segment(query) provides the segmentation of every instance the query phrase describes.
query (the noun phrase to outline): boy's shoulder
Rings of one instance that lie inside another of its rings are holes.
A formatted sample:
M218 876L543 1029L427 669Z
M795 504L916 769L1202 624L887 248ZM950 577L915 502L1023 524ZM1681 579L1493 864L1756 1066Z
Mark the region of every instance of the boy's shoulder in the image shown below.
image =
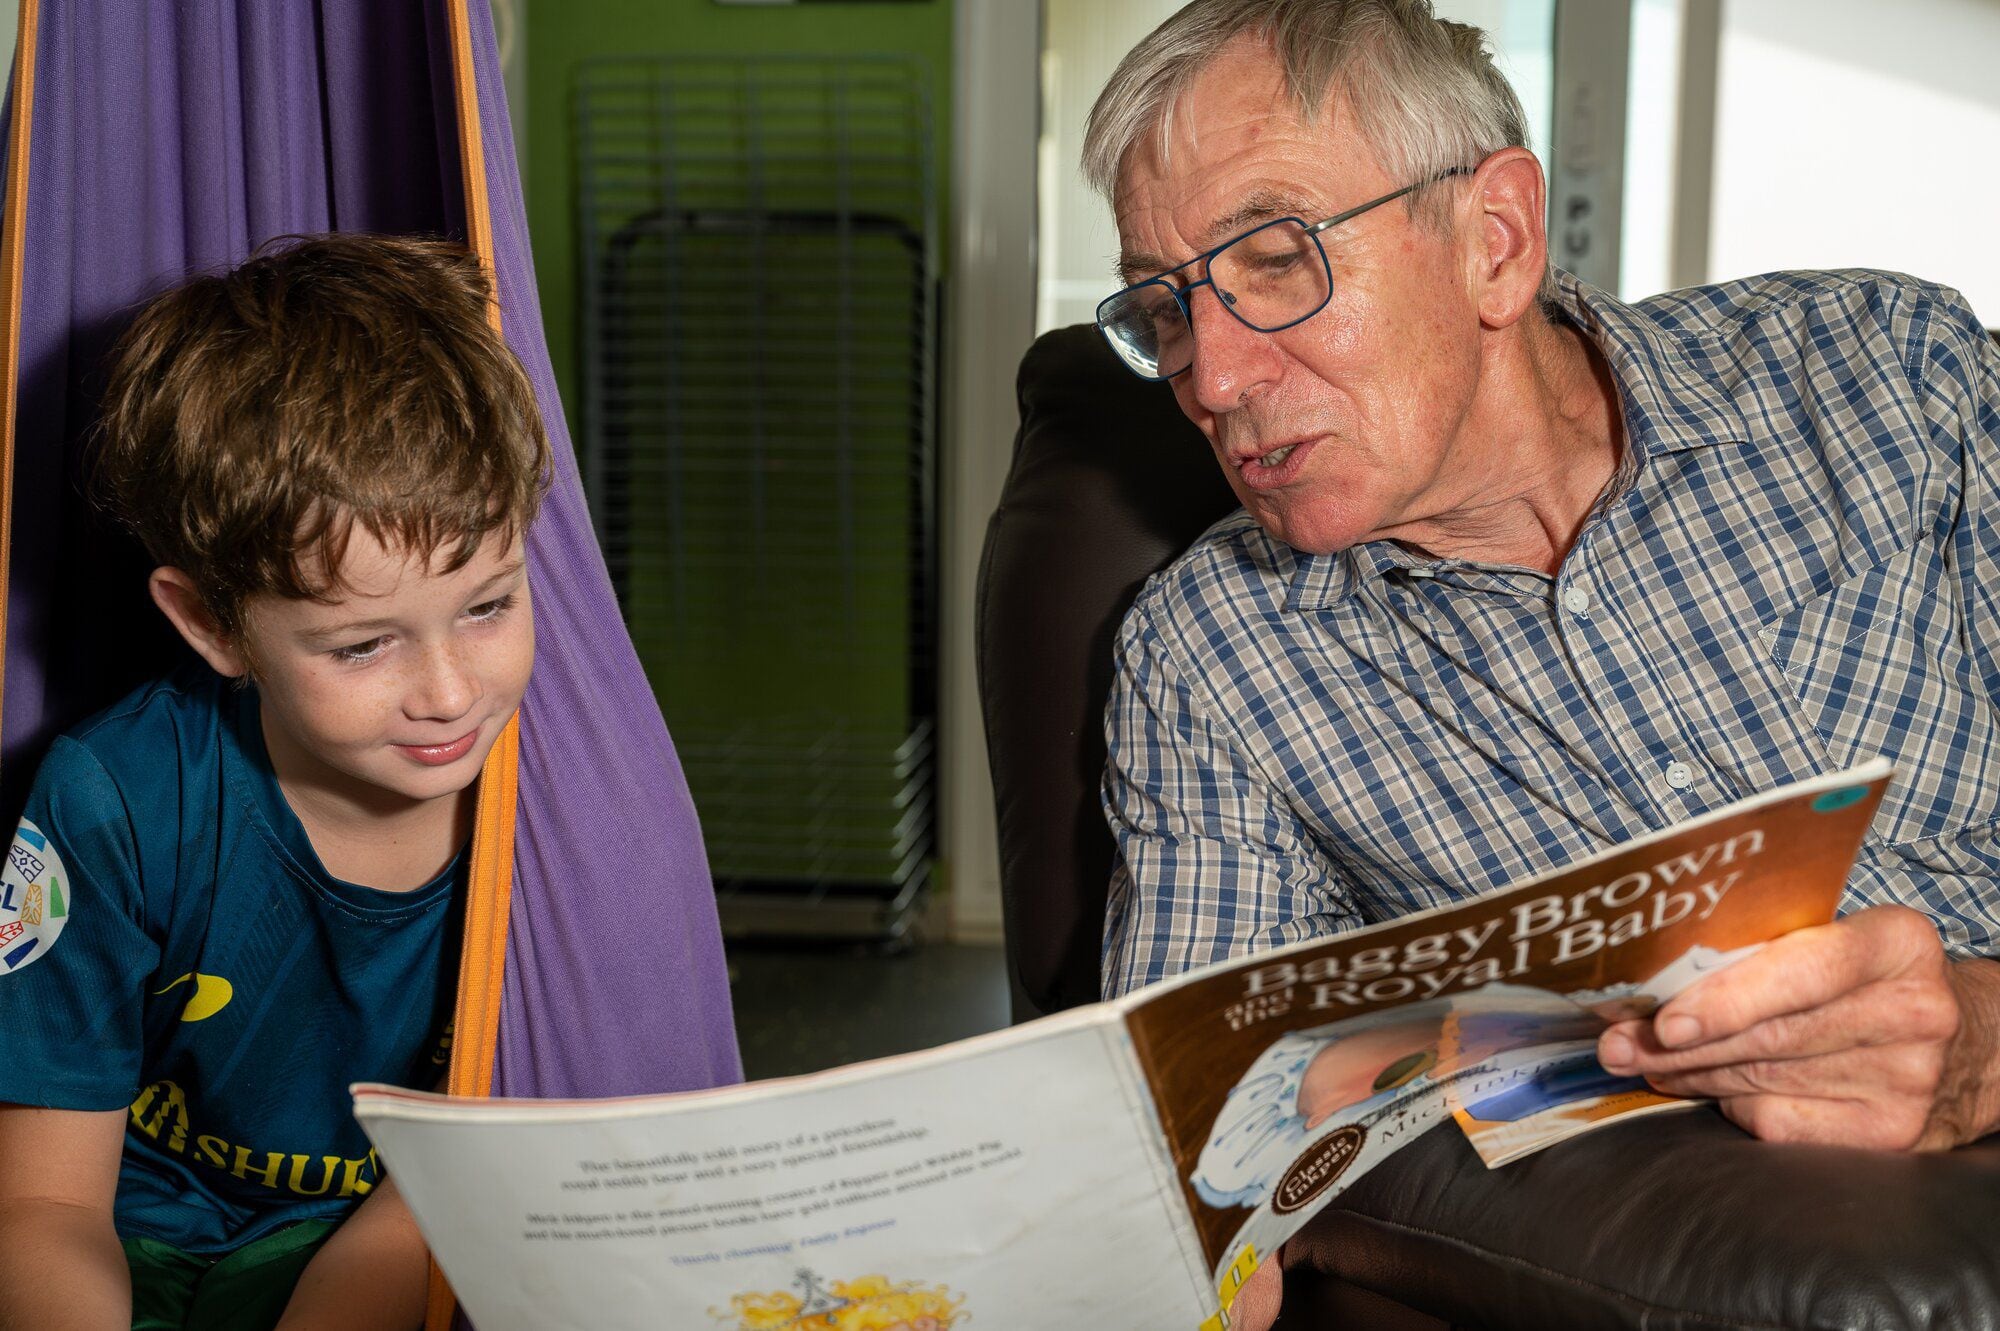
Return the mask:
M156 763L162 744L179 748L189 740L209 736L222 724L230 691L226 681L204 666L190 664L148 682L66 731L64 738L92 753L110 769L136 763Z
M52 746L38 770L37 787L75 813L84 805L114 801L125 806L172 807L179 802L168 790L216 769L221 761L233 692L226 681L205 667L193 664L151 681L68 730Z
M44 867L62 882L63 897L73 904L86 889L116 903L132 917L158 921L176 898L172 868L185 860L192 814L220 788L229 689L213 672L185 670L149 682L57 738L40 763L10 849L10 863L26 877L31 864L38 876Z

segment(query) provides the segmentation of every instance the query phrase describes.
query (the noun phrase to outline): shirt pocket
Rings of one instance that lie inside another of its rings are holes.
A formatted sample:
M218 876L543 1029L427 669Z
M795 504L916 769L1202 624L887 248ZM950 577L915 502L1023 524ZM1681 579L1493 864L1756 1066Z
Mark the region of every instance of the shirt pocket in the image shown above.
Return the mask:
M1874 823L1874 830L1892 845L1933 838L1989 823L1999 817L2000 735L1993 705L1964 647L1960 604L1934 541L1921 537L1889 558L1763 626L1759 634L1807 722L1818 732L1833 763L1843 768L1879 755L1892 761L1897 773Z

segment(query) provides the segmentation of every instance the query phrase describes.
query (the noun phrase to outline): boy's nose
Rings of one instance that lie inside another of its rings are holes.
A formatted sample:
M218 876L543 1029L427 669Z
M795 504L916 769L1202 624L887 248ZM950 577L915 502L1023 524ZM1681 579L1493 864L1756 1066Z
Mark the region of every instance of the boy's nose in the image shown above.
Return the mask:
M476 679L454 650L440 649L425 654L420 672L414 680L405 707L414 719L454 720L465 715L478 700L479 690Z

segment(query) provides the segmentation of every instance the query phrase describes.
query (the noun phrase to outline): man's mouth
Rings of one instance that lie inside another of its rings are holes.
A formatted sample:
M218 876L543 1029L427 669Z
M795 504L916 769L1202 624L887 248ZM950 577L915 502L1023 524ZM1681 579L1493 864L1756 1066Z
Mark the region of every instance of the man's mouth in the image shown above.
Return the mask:
M1254 490L1272 490L1290 484L1302 471L1307 459L1316 447L1316 441L1305 440L1276 448L1257 456L1242 459L1235 464L1245 485Z

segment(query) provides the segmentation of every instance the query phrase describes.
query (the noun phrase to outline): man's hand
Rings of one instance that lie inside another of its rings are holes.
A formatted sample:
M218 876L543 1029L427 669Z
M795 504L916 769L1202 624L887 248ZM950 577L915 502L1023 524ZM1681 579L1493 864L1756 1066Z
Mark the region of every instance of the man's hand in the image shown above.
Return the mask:
M1283 1293L1282 1247L1264 1261L1244 1284L1230 1308L1230 1331L1268 1331L1279 1315Z
M1950 961L1930 920L1908 908L1884 905L1784 936L1750 957L1693 985L1646 1020L1618 1023L1600 1037L1599 1056L1608 1071L1643 1075L1662 1092L1717 1098L1725 1115L1761 1139L1902 1149L1947 1149L2000 1128L2000 963L1987 960Z

